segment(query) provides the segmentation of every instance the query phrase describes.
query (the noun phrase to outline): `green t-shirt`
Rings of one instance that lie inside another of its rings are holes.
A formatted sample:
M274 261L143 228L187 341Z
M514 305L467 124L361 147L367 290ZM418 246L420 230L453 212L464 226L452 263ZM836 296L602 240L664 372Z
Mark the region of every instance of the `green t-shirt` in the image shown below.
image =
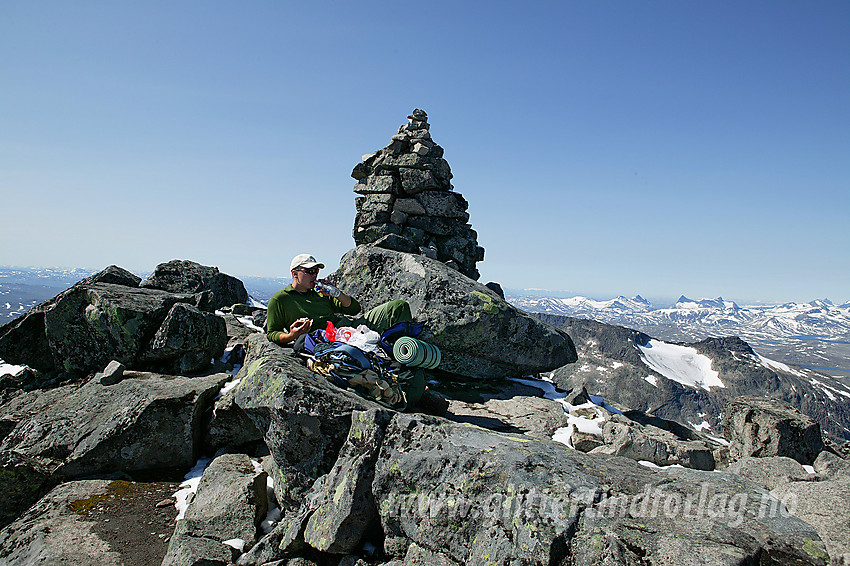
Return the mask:
M266 327L268 340L277 344L281 333L288 331L292 323L299 318L305 317L314 320L310 331L326 328L327 322L331 321L337 324L340 319L340 315L357 315L361 309L359 302L353 298L351 304L345 308L338 299L322 296L313 289L303 294L297 291L290 285L274 294L269 302L268 307Z

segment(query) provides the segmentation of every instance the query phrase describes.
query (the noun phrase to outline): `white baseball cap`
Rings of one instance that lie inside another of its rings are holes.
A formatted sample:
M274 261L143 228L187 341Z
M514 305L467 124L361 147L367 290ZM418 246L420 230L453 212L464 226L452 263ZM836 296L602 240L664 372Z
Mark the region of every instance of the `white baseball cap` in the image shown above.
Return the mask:
M318 262L312 255L306 254L299 254L293 258L291 263L290 270L293 270L300 267L309 269L314 267L318 267L321 269L325 267L324 264Z

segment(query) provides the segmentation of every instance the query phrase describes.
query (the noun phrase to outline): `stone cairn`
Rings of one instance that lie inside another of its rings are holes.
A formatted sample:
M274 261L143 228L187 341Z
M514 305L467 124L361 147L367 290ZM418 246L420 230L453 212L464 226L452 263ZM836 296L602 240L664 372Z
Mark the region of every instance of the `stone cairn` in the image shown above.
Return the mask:
M358 181L354 188L357 213L355 219L353 235L356 244L371 244L398 251L423 254L446 263L474 280L480 277L475 263L484 259L484 248L477 245L477 234L469 224L468 203L461 194L453 191L451 170L443 155L443 148L432 141L426 112L416 108L408 117L409 122L401 126L388 146L374 153L363 156L363 161L354 168L351 176Z

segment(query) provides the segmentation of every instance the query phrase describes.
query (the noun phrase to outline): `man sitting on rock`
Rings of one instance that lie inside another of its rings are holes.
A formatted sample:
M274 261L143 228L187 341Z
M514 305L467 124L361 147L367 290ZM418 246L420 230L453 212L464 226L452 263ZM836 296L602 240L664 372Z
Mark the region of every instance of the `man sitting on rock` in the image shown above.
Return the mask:
M340 290L325 279L317 280L319 270L326 267L309 254L298 254L291 263L292 284L277 292L269 301L266 326L267 336L270 342L283 345L294 342L298 337L313 330L326 328L328 320L339 326L356 326L364 324L371 329L380 333L401 322L413 321L409 305L405 300L389 301L368 311L362 316L353 320L349 319L342 319L341 315L355 316L362 310L358 301Z

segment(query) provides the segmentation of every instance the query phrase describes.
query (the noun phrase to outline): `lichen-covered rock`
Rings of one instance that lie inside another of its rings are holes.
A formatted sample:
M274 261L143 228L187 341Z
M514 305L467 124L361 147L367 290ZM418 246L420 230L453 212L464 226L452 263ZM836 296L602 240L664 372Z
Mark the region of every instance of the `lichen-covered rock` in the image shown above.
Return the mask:
M789 515L766 491L742 478L730 474L680 469L653 471L625 458L578 453L557 443L508 434L499 434L433 417L397 413L387 427L375 471L373 489L387 541L403 539L461 564L480 565L495 563L561 564L591 565L607 563L700 565L706 563L731 565L760 561L766 563L825 564L826 554L818 536L809 525ZM759 512L772 506L776 513ZM393 543L392 548L405 549L403 544Z
M211 419L203 437L204 452L208 454L214 454L222 450L233 450L253 445L262 444L263 436L248 416L235 402L233 388L219 398L215 399Z
M230 566L239 554L234 548L223 544L219 539L206 537L202 530L198 534L192 530L194 526L203 527L198 523L192 523L182 520L177 522L174 532L169 542L169 549L161 565L166 566Z
M192 467L200 452L204 410L229 376L220 374L190 379L126 371L123 381L106 387L94 379L82 385L75 384L49 390L21 393L0 408L0 417L15 424L0 444L0 454L12 453L11 457L0 457L0 492L20 494L14 514L33 502L38 490L55 481L123 471L130 472L166 468Z
M374 245L382 248L409 253L418 253L419 247L415 241L400 235L394 234L388 234L375 241Z
M158 265L152 274L139 285L144 288L158 289L175 293L208 293L199 306L202 310L212 310L240 303L247 303L248 295L243 283L239 279L220 272L216 267L205 266L188 260L173 260Z
M351 418L351 428L334 466L328 473L318 478L310 490L305 493L300 508L291 510L276 527L251 550L239 559L238 563L253 566L284 559L309 548L337 555L355 551L361 547L365 536L379 528L377 512L371 490L375 464L381 445L384 430L391 417L392 411L381 409L371 409L367 411L354 411Z
M281 555L280 546L282 532L279 522L271 532L262 537L251 549L240 555L235 563L240 566L262 566L272 564L286 564L285 560L278 561L277 557Z
M76 379L103 369L109 361L115 361L133 369L151 370L167 373L195 373L209 369L211 359L220 357L226 341L226 325L219 317L196 308L209 298L207 293L179 294L135 285L139 278L112 265L102 272L80 282L0 329L0 356L9 363L26 364L36 370L37 379L31 379L20 385L28 389L51 386L57 374Z
M57 363L49 342L45 322L45 313L50 310L65 296L94 283L105 283L128 287L138 287L140 278L126 270L112 264L100 272L82 280L53 298L32 308L21 317L13 320L0 327L0 357L8 363L26 364L40 372L51 372L57 368ZM28 384L32 389L43 384L38 382Z
M0 531L0 563L4 566L46 566L91 565L116 566L160 564L167 548L167 538L173 531L176 512L173 506L154 504L173 493L176 486L169 482L139 482L105 479L91 479L67 482L54 488L13 522Z
M160 291L97 283L91 286L81 287L61 298L45 315L45 323L48 340L55 359L66 373L83 374L103 368L110 360L116 360L130 367L158 328L173 305L180 301L191 301L196 298L191 295L180 296Z
M79 377L102 369L114 359L132 368L140 353L145 349L173 305L180 302L197 305L200 295L174 294L157 290L136 288L117 284L96 282L89 284L78 284L39 306L19 319L3 327L4 332L0 340L0 356L9 363L24 363L45 372L60 371Z
M331 470L350 429L352 411L382 407L349 391L337 387L318 374L311 372L289 349L270 343L264 335L258 334L248 338L248 351L244 366L238 375L241 381L234 391L234 400L260 431L279 471L274 479L276 493L284 509L299 506L304 496L317 478Z
M176 529L162 565L183 566L188 556L199 562L204 558L219 560L223 554L220 548L213 546L212 556L205 556L210 547L209 541L218 541L220 547L225 541L240 540L244 551L248 551L255 543L257 530L268 509L267 500L267 476L265 472L253 464L249 456L242 454L223 454L213 459L204 472L194 496L189 503L184 518L177 522L185 524ZM227 548L226 559L230 562L230 552Z
M794 481L814 481L816 477L809 474L800 463L791 458L780 456L772 457L745 457L732 463L727 469L728 472L737 474L759 484L764 485L766 489L771 490Z
M804 465L811 465L824 446L819 424L790 405L776 400L753 396L743 396L732 400L726 406L723 413L723 427L725 435L730 441L729 454L732 461L748 456L762 457L777 456L786 456L794 459Z
M472 280L442 263L422 255L415 255L369 246L359 246L342 257L339 270L331 276L345 292L358 299L365 310L392 299L408 300L415 320L426 323L427 334L423 339L439 347L442 353L440 369L461 375L482 379L497 379L509 376L521 376L555 369L576 360L575 347L567 334L513 307L487 287Z
M57 366L47 338L45 326L45 313L36 307L23 315L11 321L0 327L0 359L12 364L25 364L39 372L52 372ZM35 387L41 386L40 379L31 385Z
M570 444L578 451L586 453L590 452L599 447L604 446L604 440L601 434L597 434L596 432L580 431L576 425L571 424Z
M814 469L819 476L823 478L831 478L843 474L850 474L850 461L828 450L824 450L818 455L813 464Z
M465 422L500 432L512 432L526 435L532 438L551 439L557 429L568 426L569 419L562 405L556 401L535 396L517 396L507 399L489 399L481 403L472 403L455 400L449 400L450 419L460 422Z
M436 552L423 548L413 542L408 547L403 560L391 562L388 564L395 564L398 566L417 566L421 565L436 566L461 566L461 564L449 558L440 552Z
M810 481L796 481L784 484L771 490L771 495L784 502L794 515L812 526L825 544L831 559L830 565L850 565L850 516L847 512L847 506L850 499L850 475L842 474L827 481L814 482Z
M265 325L268 313L266 309L258 309L254 311L252 317L252 321L255 326L262 329Z
M183 375L195 373L209 369L212 360L220 358L227 342L227 328L224 319L214 314L204 312L188 304L178 303L173 305L145 351L140 356L139 364L156 371Z
M363 412L353 412L351 427L346 441L332 470L320 479L313 488L323 496L307 498L313 508L304 530L304 541L317 550L338 554L353 552L360 547L365 533L377 526L378 516L371 490L374 473L374 466L383 437L383 432L391 417L390 411L374 410Z
M223 317L226 325L227 341L225 349L230 350L238 346L244 351L247 344L247 338L254 333L261 332L257 328L262 329L264 325L267 312L265 309L253 309L248 315L242 315L238 317L230 313L225 313ZM258 327L253 329L251 326Z
M297 552L302 551L307 547L302 538L304 521L307 519L301 509L294 509L285 514L280 522L269 533L264 536L249 550L240 556L236 562L240 566L275 566L303 563L298 561L304 559L296 558L288 559L283 557L291 556Z
M100 272L80 281L77 285L87 285L95 283L106 283L120 285L130 287L138 287L141 281L140 277L116 265L111 265Z
M61 485L54 489L13 523L0 532L0 564L7 566L65 565L78 564L96 564L104 566L121 566L125 564L119 552L111 547L96 531L94 522L86 515L87 508L106 498L113 482L109 480L85 480Z
M0 508L0 526L5 526L16 518L20 512L36 501L41 494L51 472L34 459L10 450L0 450L0 490L3 494L3 504Z

